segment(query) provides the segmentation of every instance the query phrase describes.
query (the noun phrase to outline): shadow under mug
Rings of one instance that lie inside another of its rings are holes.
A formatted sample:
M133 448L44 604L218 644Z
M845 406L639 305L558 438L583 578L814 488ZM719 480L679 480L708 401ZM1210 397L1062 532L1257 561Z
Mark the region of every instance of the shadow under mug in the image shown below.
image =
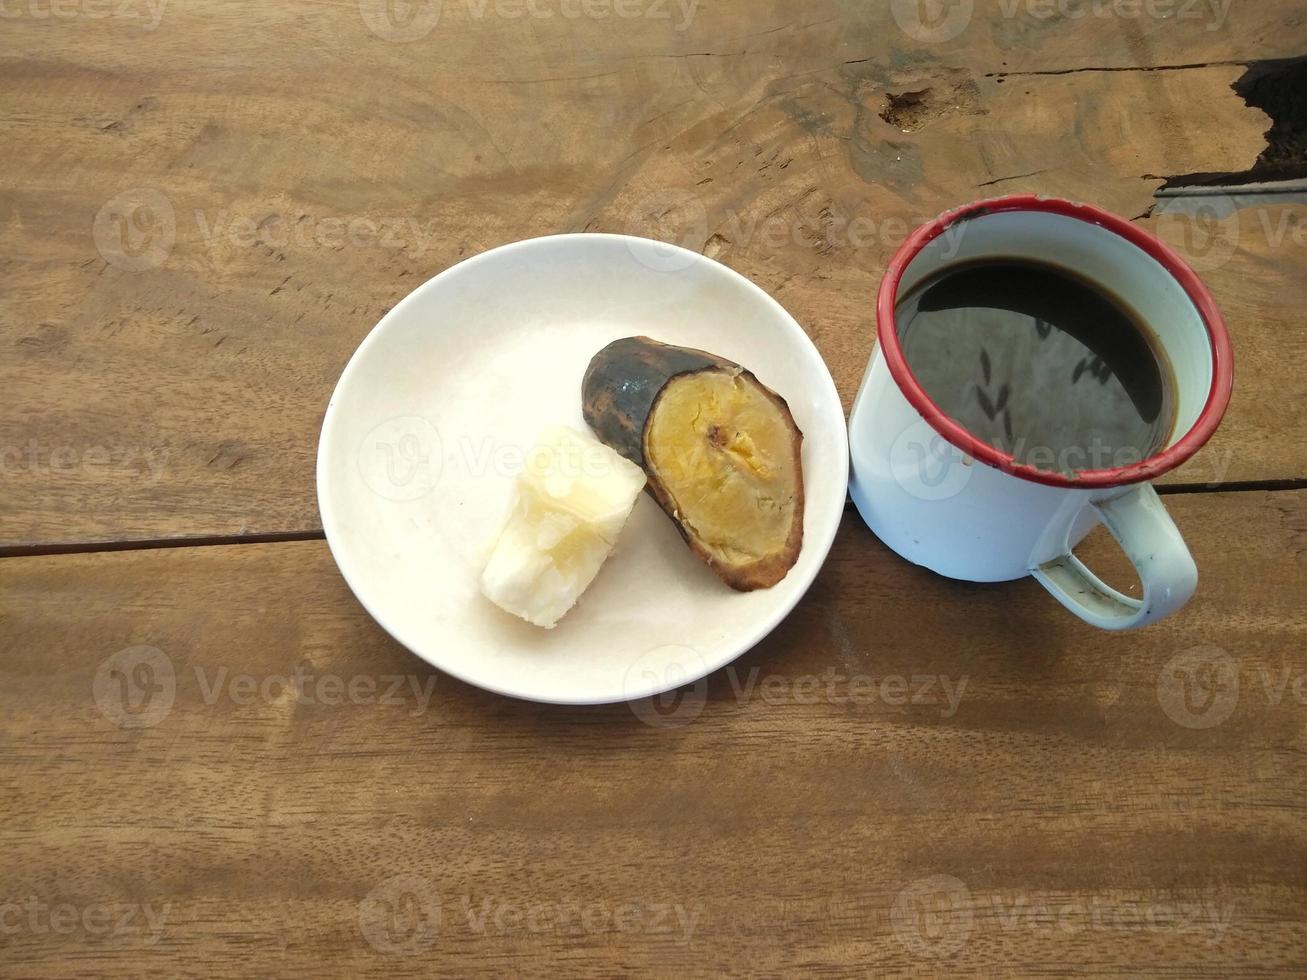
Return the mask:
M1186 462L1214 434L1229 402L1233 379L1232 352L1224 321L1210 293L1186 263L1160 240L1125 220L1095 207L1025 195L974 203L944 214L915 231L893 257L879 290L877 343L850 416L851 496L864 520L883 542L906 559L948 577L977 582L1006 581L1032 575L1069 610L1097 627L1121 631L1146 625L1182 608L1197 587L1197 569L1186 545L1149 481ZM899 299L928 277L951 265L991 258L1043 260L1071 269L1117 295L1149 325L1175 375L1176 423L1167 444L1150 458L1125 466L1064 474L1033 468L975 437L935 405L911 372L902 351L895 314ZM1099 521L1109 529L1137 571L1143 591L1137 599L1106 585L1071 552Z

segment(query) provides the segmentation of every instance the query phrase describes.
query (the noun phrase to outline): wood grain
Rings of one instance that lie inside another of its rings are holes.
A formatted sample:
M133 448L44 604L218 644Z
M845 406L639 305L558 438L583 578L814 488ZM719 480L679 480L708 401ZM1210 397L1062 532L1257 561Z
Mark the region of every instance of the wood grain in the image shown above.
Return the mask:
M1293 327L1299 291L1292 283L1307 274L1307 206L1221 195L1201 198L1193 211L1155 215L1144 224L1189 257L1218 298L1235 342L1236 382L1231 404L1219 433L1204 451L1164 481L1210 487L1224 482L1267 478L1303 481L1307 475L1307 401L1283 396L1265 382L1283 367L1307 364L1307 331Z
M901 25L903 5L779 1L762 6L704 3L682 18L675 3L634 2L641 19L591 15L524 15L512 0L445 2L431 31L407 44L385 40L404 25L373 18L382 2L140 5L106 17L88 0L44 17L39 3L18 4L0 40L0 272L0 379L7 396L0 423L0 545L301 531L318 527L312 472L320 416L345 360L381 314L427 277L487 247L534 235L583 230L634 232L677 240L725 261L776 295L814 337L849 403L871 347L871 298L887 257L914 223L962 201L1018 189L1063 194L1142 216L1166 174L1246 169L1259 156L1268 120L1229 90L1244 60L1295 54L1307 38L1302 12L1289 0L1236 5L1193 17L1043 15L1046 4L981 3L956 37L923 39ZM1302 479L1307 428L1296 291L1304 271L1301 247L1248 241L1212 282L1231 316L1237 347L1254 358L1227 426L1210 452L1173 478L1186 483Z
M1064 614L1031 582L985 587L946 582L893 557L850 515L816 587L769 640L651 716L625 705L574 710L504 700L437 675L387 638L354 602L319 541L5 560L0 663L0 972L15 976L226 977L302 973L318 976L844 975L1136 973L1160 977L1301 976L1307 966L1306 622L1300 608L1307 577L1307 492L1178 495L1169 501L1204 574L1195 604L1166 624L1124 637L1091 630ZM164 680L167 662L176 696L158 718L122 711ZM137 908L133 921L106 933L86 909ZM115 653L146 644L157 673L140 677ZM128 702L106 671L116 663L128 671ZM276 680L300 668L303 700ZM326 674L355 685L354 696L322 687ZM1102 540L1085 547L1093 564L1111 560ZM392 675L416 686L386 699Z

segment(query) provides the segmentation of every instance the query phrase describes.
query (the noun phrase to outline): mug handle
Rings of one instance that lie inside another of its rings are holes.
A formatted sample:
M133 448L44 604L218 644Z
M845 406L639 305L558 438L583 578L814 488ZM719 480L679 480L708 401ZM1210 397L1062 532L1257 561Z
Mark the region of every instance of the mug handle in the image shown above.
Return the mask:
M1154 488L1148 484L1141 484L1112 499L1090 503L1136 569L1142 586L1142 598L1131 598L1105 584L1068 549L1066 553L1031 570L1035 578L1070 611L1092 625L1106 630L1121 631L1144 626L1170 615L1186 604L1196 589L1198 575L1196 565L1184 541Z

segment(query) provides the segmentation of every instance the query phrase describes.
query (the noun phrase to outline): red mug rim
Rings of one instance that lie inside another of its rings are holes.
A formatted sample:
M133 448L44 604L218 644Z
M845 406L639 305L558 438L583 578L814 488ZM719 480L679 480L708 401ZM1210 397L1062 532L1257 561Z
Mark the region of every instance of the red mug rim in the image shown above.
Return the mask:
M1228 406L1233 384L1233 354L1225 322L1212 294L1181 256L1154 235L1113 214L1095 206L1032 195L1015 195L971 203L944 213L915 230L892 257L877 296L878 340L894 381L910 403L941 437L969 456L1028 481L1061 488L1101 488L1122 486L1154 479L1189 460L1214 434ZM1212 384L1200 416L1180 440L1144 460L1121 468L1078 471L1071 477L1017 462L1014 457L979 439L942 412L911 373L899 342L895 311L898 289L907 267L926 245L960 222L1003 211L1036 211L1061 215L1102 227L1142 249L1174 278L1197 309L1209 335L1212 354Z

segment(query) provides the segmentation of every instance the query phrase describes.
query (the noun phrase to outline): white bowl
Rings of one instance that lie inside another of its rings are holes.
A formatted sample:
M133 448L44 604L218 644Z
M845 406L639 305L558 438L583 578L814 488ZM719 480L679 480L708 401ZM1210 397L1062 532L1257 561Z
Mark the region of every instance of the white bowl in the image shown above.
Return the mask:
M430 664L469 683L513 697L564 704L604 703L645 697L691 682L730 662L771 632L808 589L831 547L846 501L848 454L844 415L832 378L815 347L790 315L757 286L719 263L678 247L625 236L569 234L517 242L468 259L423 284L384 316L353 354L328 405L320 440L317 470L319 507L330 548L354 595L391 635ZM692 554L654 500L642 495L611 556L577 606L552 630L538 629L503 612L479 594L478 575L503 517L522 457L545 427L560 423L588 432L581 415L581 378L592 355L614 339L634 334L707 350L738 361L787 400L804 438L805 538L798 562L778 586L749 593L733 592Z

